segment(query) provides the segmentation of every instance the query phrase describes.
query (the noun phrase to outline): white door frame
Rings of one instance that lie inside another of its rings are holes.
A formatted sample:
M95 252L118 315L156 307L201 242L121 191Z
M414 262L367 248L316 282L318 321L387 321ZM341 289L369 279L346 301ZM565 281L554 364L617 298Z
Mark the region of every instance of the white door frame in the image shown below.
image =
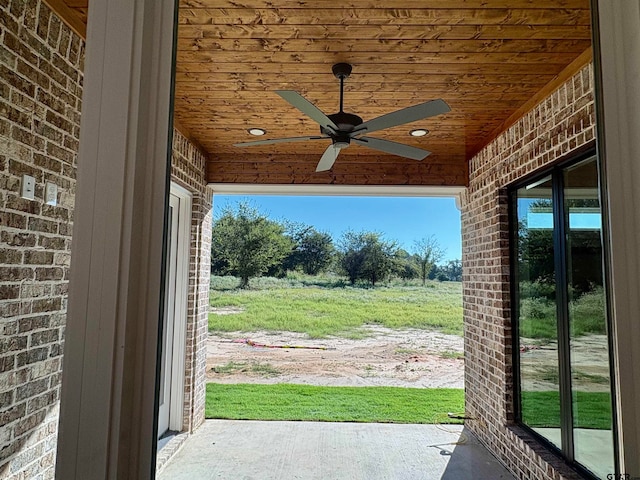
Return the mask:
M172 181L170 190L170 194L179 198L178 223L178 237L176 271L173 342L173 361L169 418L169 430L182 431L184 418L184 396L187 316L191 233L190 229L191 223L191 215L192 193Z
M175 315L176 311L178 247L180 243L179 230L179 222L180 198L170 193L169 197L166 228L165 266L164 271L165 276L164 305L161 333L159 347L158 411L157 418L157 433L158 439L162 438L170 428L169 423L170 419L171 395L173 384L172 376L173 372L173 362L174 346L173 342L176 323Z

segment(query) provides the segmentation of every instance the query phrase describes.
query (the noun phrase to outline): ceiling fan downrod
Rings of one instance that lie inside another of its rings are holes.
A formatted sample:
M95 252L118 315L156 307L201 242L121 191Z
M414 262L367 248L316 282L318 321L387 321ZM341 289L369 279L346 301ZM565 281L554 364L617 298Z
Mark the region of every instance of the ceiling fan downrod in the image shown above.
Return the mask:
M338 63L333 65L332 69L334 76L340 80L340 96L339 113L343 113L344 87L344 80L350 76L352 69L352 65L345 63Z

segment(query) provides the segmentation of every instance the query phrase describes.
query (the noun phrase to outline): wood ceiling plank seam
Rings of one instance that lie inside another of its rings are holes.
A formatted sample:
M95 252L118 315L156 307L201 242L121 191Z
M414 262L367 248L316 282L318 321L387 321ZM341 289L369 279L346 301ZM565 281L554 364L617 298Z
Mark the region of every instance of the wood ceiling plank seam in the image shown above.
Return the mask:
M466 167L464 159L457 163L448 163L434 164L435 167L415 168L392 162L381 163L379 162L349 162L352 157L340 157L340 162L341 168L348 167L359 170L363 173L380 173L396 169L403 170L414 175L419 175L427 173L443 173L456 175L460 175ZM265 172L274 173L308 174L314 171L319 159L312 162L298 163L287 162L277 163L263 162L253 165L247 162L242 164L237 164L232 160L213 162L213 165L218 165L220 173L229 174L247 174Z
M454 146L461 151L467 147L471 148L476 146L473 144L461 145L459 133L451 131L450 133L446 134L444 139L434 137L429 141L422 144L413 144L413 146L420 148L424 148L428 150L434 146ZM319 151L320 155L324 150L320 149L316 152L309 147L304 146L298 149L293 149L295 154L300 155L309 154L316 155ZM224 147L216 150L216 154L237 154L241 153L237 148L233 151L233 147ZM261 155L273 153L274 149L270 151L265 149L255 152L259 148L255 146L249 154L254 155ZM355 148L347 155L352 155L357 156L361 154L366 156L366 153ZM284 149L279 151L279 154L284 155L292 153ZM330 142L320 144L326 147ZM408 137L405 133L404 138ZM410 144L408 141L404 143ZM290 147L288 150L292 150Z
M457 156L461 158L467 158L467 153L473 149L475 145L466 144L465 138L462 138L457 141L453 140L448 140L445 142L429 142L423 145L418 145L418 148L424 148L430 151L435 152L439 151L448 152L448 156ZM305 148L297 149L290 148L288 149L278 149L277 155L311 155L315 156L316 162L319 160L325 149L314 151L309 148ZM265 150L247 153L229 150L229 147L226 147L209 151L216 152L212 155L223 155L229 157L235 157L239 155L249 155L262 156L274 153L274 149L270 152ZM365 147L356 146L352 148L349 153L344 152L340 158L355 158L366 157L370 155L372 150ZM329 145L324 144L325 148ZM210 146L215 148L215 145Z
M364 87L344 92L344 100L346 104L351 100L355 101L359 100L376 101L387 105L407 100L424 98L424 92L450 94L476 96L491 94L500 96L505 95L528 95L534 88L520 88L515 85L505 85L497 86L476 84L452 85L426 84L418 90L413 83L414 89L399 89L395 92ZM257 101L266 104L275 109L287 106L286 102L272 102L278 98L273 90L247 90L235 91L213 88L207 88L209 85L198 85L198 89L194 87L182 90L194 98L204 98L219 101L232 101L236 103ZM306 88L298 91L309 100L325 100L327 96L335 97L337 103L339 96L339 92L335 85L317 86L312 90ZM390 86L386 88L394 88Z
M484 0L387 0L384 5L408 8L471 8L498 9L515 7L533 9L544 8L588 9L590 5L588 0L492 0L488 2ZM292 8L305 8L312 5L316 7L320 5L324 8L335 8L336 3L332 0L278 0L277 2L269 0L180 0L180 7L196 9L201 8L257 8L267 6L274 6ZM380 4L379 0L342 0L338 8L378 8Z
M366 95L376 94L395 89L396 95L394 99L414 98L418 95L424 96L424 92L431 94L455 94L468 96L491 95L529 95L533 89L530 85L522 86L515 84L490 84L478 83L452 84L415 83L407 85L400 85L390 84L382 86L370 86L363 84L358 84L359 88L345 90L345 95L351 99L361 98ZM328 94L332 91L329 86L324 89L314 84L310 88L303 84L291 85L245 85L241 87L235 84L230 85L220 82L200 82L183 81L176 83L176 90L193 94L212 99L223 99L252 100L261 95L272 93L277 89L290 89L295 90L305 97L315 97ZM385 99L384 94L381 98L377 95L375 99Z
M526 83L522 84L518 82L500 81L503 77L493 77L496 83L492 84L488 82L491 77L479 77L476 81L458 82L453 81L444 76L437 78L426 77L409 83L400 81L389 74L388 81L371 81L359 79L345 84L345 94L355 95L363 90L368 91L383 92L392 90L398 93L407 92L415 93L416 89L415 85L420 85L432 90L445 89L467 89L498 88L502 91L519 92L528 92L531 86ZM209 77L209 80L197 81L185 76L176 80L183 87L196 90L222 92L232 93L242 95L248 92L269 91L274 91L281 86L296 86L308 93L317 93L324 92L335 82L327 81L321 82L279 81L275 80L268 84L264 82L242 82L227 78Z
M204 101L200 102L189 104L193 106L229 107L235 110L227 112L208 113L218 119L237 119L238 113L251 114L243 116L243 119L257 119L264 118L264 114L270 117L287 119L285 121L293 119L307 122L309 118L299 116L293 111L284 109L272 111L268 109L264 112L258 111L256 114L257 109L250 106L244 106L232 103L219 103L212 106L209 102ZM451 100L449 103L453 110L478 111L498 111L502 110L506 107L512 107L516 108L521 106L523 102L520 100L492 100L492 105L482 104L479 105L477 100L463 101L465 100ZM345 109L352 113L369 114L379 116L389 112L389 108L401 107L408 107L417 103L414 101L406 101L387 108L383 107L369 108L364 109L355 104ZM328 112L336 113L338 109L337 105L331 105L332 102L322 104ZM425 96L419 100L425 101L429 101ZM318 102L311 102L315 104L321 104ZM217 108L212 108L213 112Z
M199 131L219 131L223 133L225 128L230 129L238 129L254 127L260 127L269 131L269 138L273 137L273 132L290 133L292 128L304 129L302 135L318 135L319 129L318 125L311 121L288 115L265 115L236 119L230 115L224 116L216 115L212 112L193 116L188 113L177 117L190 132L195 124L208 118L220 123L209 129L204 129ZM495 120L496 112L506 111L513 112L517 110L522 106L523 102L512 102L511 106L502 105L494 109L484 109L480 106L471 111L438 121L423 120L416 123L406 124L410 127L394 127L411 129L416 127L411 125L417 125L434 132L436 128L449 123L458 126L475 119L479 122ZM365 118L371 119L391 111L386 109L373 114L359 109L354 109ZM381 133L376 132L376 136L387 135L392 136L397 135L405 130L391 130ZM476 127L469 125L469 132L474 131ZM185 118L194 119L186 123ZM283 146L270 148L285 148Z
M348 61L354 65L366 63L390 65L417 64L425 64L430 65L437 64L466 63L477 64L557 64L565 66L578 56L574 53L489 53L485 52L475 53L437 53L423 52L410 54L371 52L352 52L348 54L336 52L310 52L306 53L280 52L236 52L228 55L217 52L201 51L182 51L177 53L177 60L182 63L204 63L215 62L219 64L229 63L235 66L238 62L253 65L264 63L274 63L280 65L294 64L333 63Z
M481 75L499 75L501 65L491 64L481 66L464 64L466 65L440 65L422 68L415 68L415 65L405 69L395 68L399 75L410 76L423 76L443 74L470 73ZM542 66L534 65L514 65L506 64L501 67L505 75L516 75L520 74L524 77L539 74L544 78L555 77L562 69L563 65L546 65ZM213 72L209 70L204 72L191 72L202 74L223 74L234 73L224 70L218 70ZM291 72L290 74L301 75L306 75L306 72ZM288 72L279 71L271 73L278 73L289 74ZM541 85L541 82L536 82L531 85ZM420 83L414 83L419 88Z
M474 8L344 8L278 8L222 8L180 9L178 19L179 24L197 25L305 25L309 24L332 25L383 25L387 24L420 25L531 25L537 26L556 25L590 25L591 20L589 9L526 9L510 8L494 9Z
M464 155L456 155L441 156L437 161L431 161L429 157L421 162L417 161L410 163L404 162L401 156L396 160L389 156L385 156L381 155L377 157L366 155L359 156L355 155L349 156L344 156L345 160L340 164L344 167L349 165L358 166L362 166L374 164L382 166L386 168L391 167L418 169L430 168L433 169L452 168L461 169L465 167L465 160ZM289 155L280 155L283 159L271 158L267 160L261 158L263 155L253 155L251 159L239 160L238 157L231 154L222 153L213 157L212 163L217 163L221 165L229 165L241 169L263 168L262 165L277 165L277 168L283 168L287 166L311 165L316 166L318 159L316 155L305 155L305 159L301 160L299 156Z
M441 132L435 132L435 128L433 133L429 136L430 139L420 143L414 143L409 139L408 131L404 131L401 135L397 135L377 136L377 138L392 140L396 137L402 137L406 139L404 143L429 150L431 146L436 145L458 145L458 149L462 148L461 141L465 141L473 139L479 140L483 137L483 133L475 134L470 134L461 139L461 133L453 129ZM244 140L245 136L238 137L230 135L223 135L217 140L226 139L229 143L224 146L217 149L216 153L239 153L238 148L232 146L232 142L237 141ZM299 154L316 154L312 147L305 145L294 150ZM269 150L265 148L253 147L250 153L261 154L274 153L274 149ZM485 129L478 132L484 132L484 137L492 131ZM358 153L357 149L350 150L354 155ZM466 143L470 148L476 145L472 143ZM198 133L214 134L215 132L200 132ZM319 144L326 147L329 142ZM283 150L277 152L281 154L287 153ZM250 138L246 137L247 141Z
M437 171L441 171L446 169L461 170L464 166L465 162L464 157L458 157L458 161L454 161L450 156L443 158L438 162L430 162L429 157L422 161L403 162L401 157L398 161L391 160L392 157L382 155L379 157L363 156L363 159L358 159L358 156L345 156L345 160L341 164L341 168L346 168L351 166L356 167L369 168L373 165L383 168L401 168L418 172L426 170ZM220 160L216 160L221 164L228 165L229 172L234 171L259 171L264 168L265 164L272 165L274 169L297 168L317 164L317 158L310 156L310 160L302 161L289 155L287 160L255 161L236 161L232 156L228 155L223 157L219 155Z
M397 26L379 25L374 27L365 25L335 26L309 25L300 26L280 25L229 25L223 27L216 25L179 25L178 38L213 38L232 39L255 38L286 39L293 38L335 40L345 39L356 40L362 38L382 39L386 40L419 39L497 40L504 39L558 39L591 40L591 26L549 26L543 27L516 25L496 26L461 26L457 25L435 26Z
M283 85L290 86L333 82L333 76L326 74L310 74L294 78L289 75L280 74L248 73L226 73L213 76L206 73L190 72L183 72L179 65L176 77L177 82L183 82L190 81L201 84L208 83L224 86L232 84L230 88L235 88L235 84L242 86L253 84L260 85L271 90ZM403 85L442 83L454 85L473 84L486 84L517 83L523 85L532 85L546 84L553 76L538 72L532 75L517 74L513 75L490 75L468 74L455 75L449 74L440 74L418 77L403 77ZM358 79L354 78L349 81L347 88L354 84L378 83L382 85L397 82L398 76L394 73L358 73Z
M374 160L367 162L349 162L349 157L334 166L334 172L346 172L351 171L358 174L378 174L385 173L392 176L394 170L398 173L417 175L428 174L461 175L464 171L466 166L464 161L438 164L421 164L411 165L388 162L378 162ZM272 169L268 173L287 173L308 174L314 171L317 161L301 163L297 162L259 164L253 165L249 164L237 165L232 161L223 162L219 165L224 168L224 173L245 174L258 174L264 171L266 166Z
M582 53L590 44L589 40L526 39L474 40L409 39L392 42L381 40L355 40L339 42L323 42L311 39L287 39L273 40L268 38L258 39L227 39L200 38L196 39L178 39L178 51L205 51L220 52L226 54L233 52L266 52L274 51L283 52L315 51L322 52L376 52L383 48L386 52L418 53L431 52L464 53L487 52L518 53L533 53L537 52L556 53Z
M495 114L487 113L477 113L473 114L457 113L458 114L449 115L446 120L447 124L458 126L463 126L476 118L478 122L490 122L495 119ZM181 112L177 117L184 126L188 128L191 125L199 125L205 120L210 117L210 113L202 113L195 116L188 112L184 113ZM224 125L217 125L209 129L212 131L221 131L225 128L230 128L232 127L239 128L243 126L249 127L254 126L251 121L237 120L234 122L229 122ZM274 119L271 129L276 130L290 128L292 125L290 121L278 121ZM313 135L317 134L315 131L318 127L310 121L305 120L298 123L302 127L306 127L314 131L308 134Z
M302 176L261 174L257 175L236 175L222 176L211 172L207 178L209 184L260 184L277 185L281 184L288 185L294 184L299 185L350 185L373 186L444 186L467 187L467 179L463 177L441 177L434 175L417 176L405 175L400 175L392 177L381 175L363 175L319 174Z
M256 155L249 153L248 149L236 149L218 153L212 156L212 161L260 163L282 162L289 163L317 163L317 156L313 153L287 154L275 153L272 151L260 152ZM453 156L434 153L421 161L400 157L396 158L370 149L360 149L361 152L367 152L363 155L355 155L351 156L353 163L358 163L375 162L412 165L420 163L450 163ZM459 156L458 160L463 163L463 158ZM446 157L446 161L442 160Z
M430 144L448 144L459 143L460 139L460 131L459 127L449 127L437 126L443 128L432 128L427 140L425 140L420 143L412 143L414 146L427 148ZM229 145L245 138L248 140L252 137L245 135L238 139L235 132L225 132L219 133L214 129L208 130L197 130L197 133L206 134L218 133L217 140L227 140ZM493 128L488 127L484 128L473 128L473 131L466 132L465 139L471 139L475 138L479 140L484 136L492 132ZM238 151L236 147L231 146L218 149L218 152L227 151L227 152ZM388 139L392 139L400 135L385 134L387 135L376 135L377 138ZM401 136L405 138L408 137L406 129ZM412 141L409 139L405 139L407 143ZM281 132L277 130L272 130L275 132ZM277 137L281 137L280 133ZM470 145L475 147L475 144Z
M406 63L402 64L394 63L380 64L359 63L354 65L360 75L375 73L380 73L382 68L397 75L408 74L415 75L436 73L452 75L456 73L466 74L495 75L505 74L512 75L529 75L533 73L556 74L567 65L553 64L522 63L518 64L506 63L480 63L454 62L452 63ZM321 63L280 64L272 63L232 63L211 61L206 63L196 63L190 64L184 61L181 65L181 71L189 72L212 73L218 72L231 74L252 73L297 75L318 74L324 69L330 68L331 62ZM539 71L542 66L551 67L556 70ZM402 71L397 70L402 67Z
M455 106L459 108L466 105L471 106L479 102L493 102L505 105L515 102L520 105L531 97L524 94L492 94L488 93L479 95L467 94L463 92L455 92L455 96L451 93L441 91L437 92L430 92L419 96L401 96L396 100L374 100L350 99L346 104L345 111L359 110L359 104L367 103L366 112L382 114L392 108L401 108L424 102L431 98L443 98L451 107ZM197 101L192 101L188 99L183 99L184 104L193 106L204 105L215 108L233 107L240 113L268 110L271 115L292 115L291 110L279 105L270 105L269 100L263 100L259 98L255 100L239 100L232 101L213 97L199 96ZM454 98L461 95L465 95L461 101ZM318 98L314 96L306 96L305 98ZM371 96L375 96L375 92L371 92ZM338 110L338 104L333 110ZM315 104L320 102L311 102Z

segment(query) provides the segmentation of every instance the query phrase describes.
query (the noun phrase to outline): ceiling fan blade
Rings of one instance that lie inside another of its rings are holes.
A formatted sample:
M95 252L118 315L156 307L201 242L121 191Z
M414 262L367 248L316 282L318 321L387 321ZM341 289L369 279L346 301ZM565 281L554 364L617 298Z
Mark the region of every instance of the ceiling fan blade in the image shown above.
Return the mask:
M432 152L411 146L386 140L364 136L366 137L355 138L351 139L356 143L370 148L416 160L422 160Z
M285 100L309 117L325 128L330 128L335 131L338 131L338 126L326 115L314 105L295 91L289 90L276 90L275 92Z
M336 147L332 144L327 147L327 148L323 154L316 168L316 172L326 171L331 169L337 158L339 154L341 149Z
M238 143L234 144L235 147L245 147L263 145L267 145L281 143L295 142L311 140L317 140L328 139L328 136L305 136L303 137L293 137L273 139L262 140L246 142Z
M351 134L351 136L357 135L363 133L368 133L413 122L444 113L448 113L451 109L443 99L437 99L403 109L387 114L381 116L363 123L357 127Z

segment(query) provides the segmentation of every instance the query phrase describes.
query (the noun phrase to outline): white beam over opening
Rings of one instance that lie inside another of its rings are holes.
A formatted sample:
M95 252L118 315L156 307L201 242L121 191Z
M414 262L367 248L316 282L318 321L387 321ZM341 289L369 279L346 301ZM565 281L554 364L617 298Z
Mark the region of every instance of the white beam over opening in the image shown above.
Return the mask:
M307 196L378 196L401 197L459 197L465 191L465 187L405 185L401 186L355 185L329 185L321 184L315 185L311 184L299 185L275 184L244 184L210 183L209 187L213 189L214 194L233 195L284 195Z

